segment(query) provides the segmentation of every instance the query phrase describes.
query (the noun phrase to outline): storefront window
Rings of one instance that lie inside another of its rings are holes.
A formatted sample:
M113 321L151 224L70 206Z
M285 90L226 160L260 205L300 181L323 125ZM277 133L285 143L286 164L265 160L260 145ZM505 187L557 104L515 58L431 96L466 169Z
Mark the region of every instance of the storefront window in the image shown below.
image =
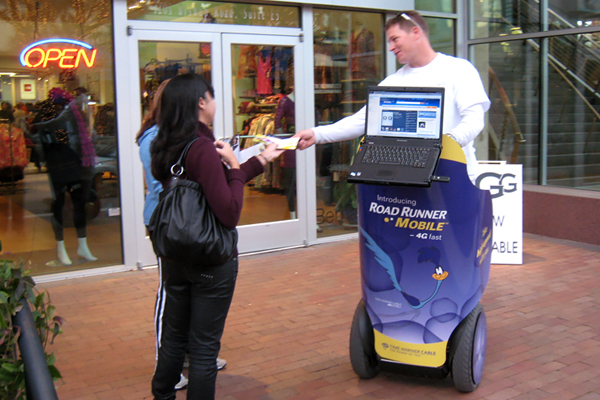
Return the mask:
M315 81L315 120L318 125L328 125L356 112L365 105L367 86L378 84L384 77L384 62L385 44L383 15L376 13L354 12L314 9L313 18ZM349 141L316 146L317 162L317 220L319 237L353 232L357 230L356 211L356 194L355 185L346 182L347 174L357 150L359 139Z
M118 189L117 140L114 97L111 2L106 0L89 3L73 1L35 2L13 2L0 0L0 28L3 33L0 61L0 70L2 111L0 125L0 237L3 249L23 259L32 273L38 275L111 265L122 264L120 206Z
M128 19L133 20L168 21L173 22L229 24L242 25L288 27L298 28L300 25L299 8L287 6L214 2L180 1L155 2L144 0L128 0Z
M522 0L516 1L500 2L493 0L471 0L471 5L474 31L470 32L472 38L480 38L502 36L514 34L538 32L540 29L539 6L540 2L536 0Z
M576 28L600 25L599 2L588 0L573 1L555 0L548 0L548 8L546 12L548 21L548 30L552 30Z
M483 78L488 76L488 93L492 103L487 115L486 130L482 136L487 142L488 154L482 154L483 146L478 146L479 159L501 160L523 165L524 183L593 190L600 190L599 155L597 143L600 115L594 106L600 98L600 58L597 50L599 46L597 33L551 36L544 38L514 40L473 46L475 62Z
M597 4L590 1L575 1L549 0L547 9L541 10L543 19L540 15L541 2L537 0L525 0L500 2L491 0L470 1L474 18L473 22L474 30L471 34L472 39L517 34L594 26L600 24L600 17ZM542 24L547 20L547 28Z
M143 117L149 111L156 91L162 82L180 74L192 72L201 75L211 83L211 43L177 42L140 41L138 49L139 53L139 63L141 90L140 96L142 107Z
M454 13L456 12L456 6L454 0L415 0L415 9L418 10L439 12Z
M539 73L539 55L537 49L528 42L512 41L474 46L474 62L486 86L491 105L486 115L487 119L484 130L477 139L484 142L476 147L479 160L499 160L523 165L524 183L536 184L538 179L539 143L539 125L540 117L538 81Z
M253 150L261 146L256 137L265 135L278 137L282 139L291 137L295 132L295 95L293 46L280 46L232 44L231 49L232 58L233 124L235 134L233 142L236 149L256 154ZM265 166L265 171L247 184L244 193L244 206L239 225L247 225L284 220L296 219L296 151L289 150Z
M425 19L429 27L429 37L432 47L435 51L450 55L456 55L456 50L455 46L456 42L456 37L455 20L451 19L436 18L426 17Z

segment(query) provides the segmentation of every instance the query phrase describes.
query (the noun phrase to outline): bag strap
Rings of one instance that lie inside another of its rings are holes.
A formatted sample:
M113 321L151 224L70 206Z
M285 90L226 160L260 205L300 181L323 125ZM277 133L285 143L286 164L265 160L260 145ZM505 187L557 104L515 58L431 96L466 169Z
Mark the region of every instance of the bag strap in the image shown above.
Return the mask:
M187 154L191 146L195 141L199 139L200 138L195 138L195 139L189 142L184 149L181 154L176 163L172 165L170 171L173 177L180 178L183 174L185 172L185 168L184 167L187 156Z

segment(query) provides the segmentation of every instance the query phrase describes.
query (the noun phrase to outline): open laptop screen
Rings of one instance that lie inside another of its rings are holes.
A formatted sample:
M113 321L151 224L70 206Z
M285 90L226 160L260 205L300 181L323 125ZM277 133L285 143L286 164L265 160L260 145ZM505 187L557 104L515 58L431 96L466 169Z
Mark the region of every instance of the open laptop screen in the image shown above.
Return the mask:
M443 88L380 87L370 87L368 96L366 132L367 136L381 136L398 138L441 139L442 121Z

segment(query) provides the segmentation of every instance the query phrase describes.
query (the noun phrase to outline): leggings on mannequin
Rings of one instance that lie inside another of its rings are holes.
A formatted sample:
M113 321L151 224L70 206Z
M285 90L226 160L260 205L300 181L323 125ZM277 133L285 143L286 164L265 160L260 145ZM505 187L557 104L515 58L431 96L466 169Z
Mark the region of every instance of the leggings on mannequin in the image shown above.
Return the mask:
M63 210L65 202L66 193L69 192L73 206L73 218L77 233L77 238L82 238L86 237L86 223L85 206L89 193L89 184L85 184L82 180L77 182L72 182L67 184L63 183L53 183L53 186L55 198L52 204L52 225L56 240L60 241L64 240L63 225Z

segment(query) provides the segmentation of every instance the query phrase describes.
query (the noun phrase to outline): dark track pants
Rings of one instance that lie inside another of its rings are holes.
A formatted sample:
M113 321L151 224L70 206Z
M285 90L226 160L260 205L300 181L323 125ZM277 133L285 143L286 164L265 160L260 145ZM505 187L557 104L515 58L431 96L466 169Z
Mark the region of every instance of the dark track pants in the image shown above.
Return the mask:
M175 264L159 260L159 268L161 272L161 287L157 296L156 315L158 354L156 369L152 382L152 393L156 400L172 400L176 398L174 387L178 383L186 352L189 351L189 382L187 392L187 399L200 400L214 400L217 371L216 361L220 348L220 340L222 336L227 315L233 296L238 269L238 259L236 257L223 265L211 267L196 267Z

